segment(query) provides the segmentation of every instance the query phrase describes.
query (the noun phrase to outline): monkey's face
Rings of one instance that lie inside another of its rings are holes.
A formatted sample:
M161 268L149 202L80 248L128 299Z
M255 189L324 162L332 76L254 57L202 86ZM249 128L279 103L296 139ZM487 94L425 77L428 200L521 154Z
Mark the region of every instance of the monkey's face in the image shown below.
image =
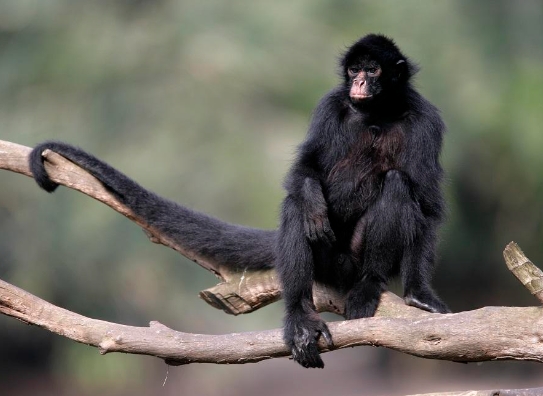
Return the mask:
M352 45L344 54L340 63L345 96L349 93L349 100L358 107L373 101L378 97L380 103L385 104L381 99L387 96L393 96L409 83L410 77L417 72L417 67L410 62L399 50L391 39L381 35L367 35Z
M382 85L380 79L382 75L382 68L376 61L365 59L361 59L347 66L346 71L347 84L350 88L349 95L352 102L357 103L369 100L378 95L382 90Z

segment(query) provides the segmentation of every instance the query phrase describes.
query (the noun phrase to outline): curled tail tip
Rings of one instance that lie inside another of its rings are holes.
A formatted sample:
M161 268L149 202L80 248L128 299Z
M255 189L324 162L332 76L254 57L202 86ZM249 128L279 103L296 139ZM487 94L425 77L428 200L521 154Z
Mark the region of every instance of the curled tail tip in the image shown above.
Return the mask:
M51 193L55 191L59 185L60 184L58 184L54 182L46 175L43 177L39 177L36 175L34 176L35 180L40 187L47 192Z
M48 141L35 147L32 151L29 156L29 166L34 179L39 186L46 191L51 193L51 192L55 191L58 186L58 184L52 181L46 171L44 165L44 160L42 154L45 149L49 148Z

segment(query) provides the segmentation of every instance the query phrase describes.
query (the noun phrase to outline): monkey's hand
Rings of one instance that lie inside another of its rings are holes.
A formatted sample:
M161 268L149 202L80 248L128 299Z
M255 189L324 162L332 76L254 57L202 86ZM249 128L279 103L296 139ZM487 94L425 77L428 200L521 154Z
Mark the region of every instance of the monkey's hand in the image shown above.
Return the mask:
M303 218L304 230L305 234L309 241L313 243L318 242L323 242L331 246L335 241L335 236L330 224L328 216L327 203L323 194L321 185L319 181L309 177L305 177L301 191L302 204L301 209Z
M318 339L322 336L326 342L329 349L333 347L332 337L326 324L316 312L311 314L304 313L287 315L285 322L284 337L286 343L291 351L293 359L305 368L323 368L324 364L320 356L318 346Z
M304 213L304 230L307 237L311 243L319 242L323 242L331 246L335 241L335 235L331 227L326 210L322 211L309 211Z

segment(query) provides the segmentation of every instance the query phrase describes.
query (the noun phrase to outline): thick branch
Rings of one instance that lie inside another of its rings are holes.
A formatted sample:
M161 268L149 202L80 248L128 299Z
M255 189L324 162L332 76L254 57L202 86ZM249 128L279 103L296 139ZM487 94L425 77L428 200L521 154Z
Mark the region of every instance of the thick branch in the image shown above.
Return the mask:
M473 311L443 315L426 313L403 305L395 296L388 294L383 297L382 306L391 310L380 310L379 315L397 314L399 306L402 314L398 317L382 316L358 320L335 322L329 325L337 349L362 345L381 346L417 356L427 358L467 362L493 360L522 360L543 361L543 310L535 307L524 308L488 307ZM157 356L172 364L204 363L237 364L254 362L289 355L288 351L282 339L282 332L278 329L266 331L218 335L189 334L172 330L157 322L151 322L150 327L132 327L88 318L55 306L0 280L0 312L79 342L100 348L100 353L119 352ZM325 345L321 349L326 352Z
M408 396L539 396L543 395L543 388L530 388L526 389L513 389L477 390L453 392L445 392L410 395Z

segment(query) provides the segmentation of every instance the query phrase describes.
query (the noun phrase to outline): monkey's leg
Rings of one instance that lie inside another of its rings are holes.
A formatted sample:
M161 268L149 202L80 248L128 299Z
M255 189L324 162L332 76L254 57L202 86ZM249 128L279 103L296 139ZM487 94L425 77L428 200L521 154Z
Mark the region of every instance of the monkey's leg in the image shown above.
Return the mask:
M324 364L320 356L317 343L320 336L324 337L328 344L332 345L331 335L325 323L319 316L315 309L312 299L312 291L314 276L314 267L313 252L304 232L302 214L298 205L291 197L287 197L283 203L280 226L278 235L277 258L277 269L283 288L283 296L286 311L284 329L284 339L292 353L293 359L305 367L317 367L322 368Z
M434 313L447 313L451 312L445 303L442 302L431 286L431 279L435 264L435 246L436 242L435 227L429 224L420 237L416 238L413 245L406 249L401 265L401 272L404 291L404 299L407 304Z
M402 252L411 238L410 233L416 233L417 223L416 215L413 211L415 206L410 196L410 190L406 176L398 171L389 171L386 175L382 185L381 194L359 221L354 230L351 243L351 250L359 262L359 279L349 293L346 304L346 318L350 319L373 316L376 310L380 297L390 278L398 273Z

